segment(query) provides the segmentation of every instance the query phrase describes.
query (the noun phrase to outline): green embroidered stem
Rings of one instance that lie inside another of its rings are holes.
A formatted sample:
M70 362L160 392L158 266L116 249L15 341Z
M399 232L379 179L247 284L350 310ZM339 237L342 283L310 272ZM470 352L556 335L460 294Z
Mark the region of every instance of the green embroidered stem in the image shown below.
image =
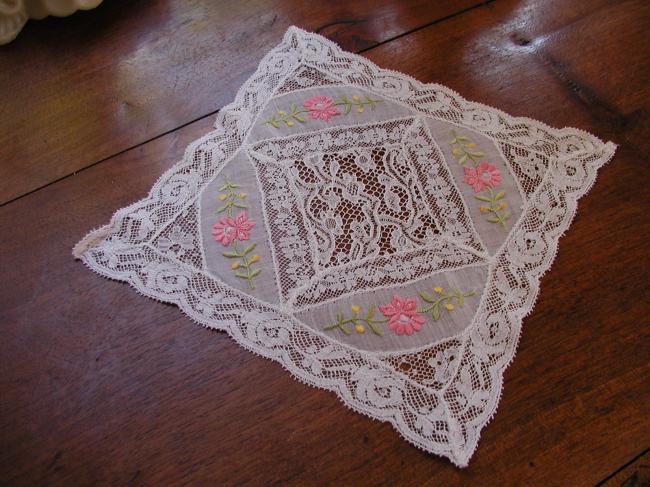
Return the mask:
M377 325L388 322L388 319L379 320L373 319L375 313L376 307L372 304L371 306L363 317L356 315L360 310L357 306L353 306L353 317L346 319L342 313L337 313L336 318L336 323L328 325L323 328L326 331L337 329L341 330L344 334L349 335L352 333L347 327L351 323L357 333L363 333L364 329L363 325L368 326L373 333L378 336L384 336L381 330Z
M441 287L433 287L434 291L441 296L437 299L426 292L420 292L418 293L421 299L430 305L416 310L420 313L426 313L431 312L434 321L438 321L440 318L440 306L442 305L449 312L454 311L454 306L452 302L455 299L458 306L463 308L465 298L467 297L474 296L475 292L473 290L466 293L462 293L453 287L450 293L446 293Z
M481 201L488 202L490 206L481 206L480 211L483 213L491 213L494 215L487 218L487 221L491 223L500 223L505 230L507 230L506 222L511 215L508 211L504 211L502 215L500 211L506 208L505 202L497 203L505 197L505 191L501 191L496 194L493 189L488 187L486 190L489 196L475 195L475 198Z
M233 251L224 252L222 255L229 258L241 259L241 261L236 261L230 266L235 272L235 276L239 278L246 279L251 290L256 289L253 283L253 279L261 273L261 269L253 269L251 265L260 260L259 255L253 255L248 258L248 254L254 250L257 244L253 243L242 250L240 250L237 244L237 241L233 241L232 245ZM236 270L244 267L245 272Z
M459 165L464 165L469 160L471 160L474 166L478 166L479 162L477 159L486 156L483 152L474 149L477 145L467 137L459 135L455 130L451 131L453 138L449 143L451 145L455 148L451 151L455 156L459 156L458 161Z
M238 192L232 191L240 188L240 185L230 182L226 174L224 177L224 184L219 189L219 191L227 193L219 195L219 200L226 203L215 210L218 213L226 212L229 217L232 217L232 208L247 209L250 207L239 200L244 200L247 195L242 192Z
M275 114L264 122L265 124L269 124L276 128L280 128L280 122L284 122L289 127L294 125L296 120L301 123L305 123L306 119L301 114L309 112L306 109L302 110L298 110L296 104L291 104L290 109L288 113L282 110L277 111Z
M307 121L303 114L313 111L308 109L299 109L295 104L291 104L288 112L283 110L278 111L264 122L264 124L269 124L276 128L280 128L280 124L283 123L287 126L291 127L297 122L304 123ZM338 98L332 105L344 107L343 114L346 115L351 111L352 107L356 107L358 113L363 113L365 105L370 107L371 111L375 109L377 104L383 102L383 100L377 99L372 99L367 96L361 97L354 95L351 99L343 95Z
M372 112L376 108L376 104L384 101L379 99L376 100L372 99L367 96L363 96L363 101L358 95L354 95L351 100L343 95L338 98L334 104L336 106L344 106L343 114L347 115L351 110L353 106L357 106L357 112L361 114L364 110L364 106L369 106Z

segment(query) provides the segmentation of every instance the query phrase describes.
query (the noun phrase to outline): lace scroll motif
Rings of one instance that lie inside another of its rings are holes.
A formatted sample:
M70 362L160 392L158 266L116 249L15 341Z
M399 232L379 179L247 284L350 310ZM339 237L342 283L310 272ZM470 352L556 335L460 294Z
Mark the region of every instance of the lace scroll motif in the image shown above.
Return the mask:
M451 269L478 262L481 246L472 228L463 203L442 160L442 156L422 124L412 117L344 129L337 128L296 136L260 142L249 151L258 173L268 227L271 232L281 293L287 304L297 308L313 305L355 292L407 282L444 269Z

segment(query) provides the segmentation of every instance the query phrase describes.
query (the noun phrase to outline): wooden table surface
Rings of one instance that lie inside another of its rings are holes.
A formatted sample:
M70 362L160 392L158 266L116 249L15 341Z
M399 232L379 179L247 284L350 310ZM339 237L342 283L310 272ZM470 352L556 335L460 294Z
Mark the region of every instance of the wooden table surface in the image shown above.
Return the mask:
M513 485L517 486L648 485L650 432L648 256L650 185L650 3L646 0L508 0L305 2L297 0L178 0L130 1L108 0L97 9L65 18L31 22L13 43L0 48L0 273L0 485L236 485L337 485ZM71 247L90 229L106 223L114 210L144 196L157 177L179 159L187 143L209 131L216 112L233 98L238 87L291 24L323 34L384 67L449 86L470 99L559 126L576 126L621 145L614 159L604 167L561 245L555 264L545 277L535 311L525 319L518 355L507 372L499 413L485 429L475 457L464 471L408 445L388 424L373 421L342 406L333 394L297 383L278 365L248 353L223 334L193 325L177 308L143 298L127 285L102 279L71 258Z

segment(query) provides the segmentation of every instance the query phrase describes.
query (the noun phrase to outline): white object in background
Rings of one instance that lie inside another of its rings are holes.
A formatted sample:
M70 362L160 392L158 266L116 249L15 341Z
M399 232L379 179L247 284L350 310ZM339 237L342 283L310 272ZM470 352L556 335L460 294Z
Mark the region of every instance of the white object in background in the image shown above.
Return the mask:
M42 19L49 15L63 17L71 14L78 10L88 10L97 7L103 0L0 0L0 45L8 43L14 39L22 29L29 18L36 19Z

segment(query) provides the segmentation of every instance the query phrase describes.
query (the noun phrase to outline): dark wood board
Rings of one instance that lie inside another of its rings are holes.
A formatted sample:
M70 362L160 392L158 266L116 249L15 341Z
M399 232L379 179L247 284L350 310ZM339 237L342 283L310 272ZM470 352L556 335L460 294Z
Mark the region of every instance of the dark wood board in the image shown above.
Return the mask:
M348 50L359 51L480 4L480 0L456 0L449 2L432 2L425 0L387 1L319 2L318 6L299 0L264 0L122 1L112 0L91 11L78 13L68 18L30 22L14 42L0 49L0 132L0 204L17 197L121 151L211 113L233 100L238 87L252 74L262 54L278 43L287 27L294 24L329 35Z
M643 40L650 23L646 2L574 2L567 0L496 1L368 50L364 55L383 66L449 86L469 98L558 126L574 125L621 144L614 160L604 167L592 191L580 202L578 216L562 240L556 262L542 282L542 291L533 313L526 318L517 357L505 374L504 394L496 416L483 433L479 448L468 469L460 470L407 444L389 426L349 411L331 393L307 387L293 380L280 366L244 351L224 334L197 327L177 309L142 297L127 285L100 278L70 256L71 248L89 229L106 223L114 210L144 196L157 177L181 157L187 143L210 130L213 117L207 117L59 181L0 208L2 251L0 262L5 284L0 292L0 484L11 485L591 485L613 479L650 444L648 324L648 253L650 180L647 169L650 49Z

